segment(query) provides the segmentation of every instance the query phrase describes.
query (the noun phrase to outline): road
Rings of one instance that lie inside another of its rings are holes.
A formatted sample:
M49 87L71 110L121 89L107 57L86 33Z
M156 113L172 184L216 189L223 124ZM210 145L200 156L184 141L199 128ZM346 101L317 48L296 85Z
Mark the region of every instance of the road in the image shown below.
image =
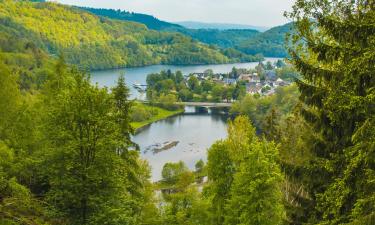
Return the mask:
M176 102L176 104L181 105L189 106L193 106L210 107L231 107L232 105L232 103L226 103L222 102L218 103L212 102Z

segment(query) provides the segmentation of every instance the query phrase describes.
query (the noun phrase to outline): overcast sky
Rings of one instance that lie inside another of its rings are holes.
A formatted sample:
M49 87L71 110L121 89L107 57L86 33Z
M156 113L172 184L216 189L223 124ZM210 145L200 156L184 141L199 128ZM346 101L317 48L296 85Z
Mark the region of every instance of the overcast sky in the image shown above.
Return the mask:
M173 22L182 21L193 21L206 22L243 24L269 27L283 24L288 22L283 16L283 12L290 9L295 0L53 0L65 4L105 8L120 9L135 12L149 14L154 16L162 20Z

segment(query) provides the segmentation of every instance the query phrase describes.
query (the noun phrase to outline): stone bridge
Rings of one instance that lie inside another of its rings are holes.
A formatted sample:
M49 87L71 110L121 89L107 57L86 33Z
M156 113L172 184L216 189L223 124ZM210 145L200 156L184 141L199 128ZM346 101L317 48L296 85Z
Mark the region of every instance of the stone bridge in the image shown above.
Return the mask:
M178 105L189 106L206 107L216 107L214 108L223 107L231 107L232 105L232 103L230 102L177 102L174 104ZM148 101L141 101L139 102L146 103L151 103Z

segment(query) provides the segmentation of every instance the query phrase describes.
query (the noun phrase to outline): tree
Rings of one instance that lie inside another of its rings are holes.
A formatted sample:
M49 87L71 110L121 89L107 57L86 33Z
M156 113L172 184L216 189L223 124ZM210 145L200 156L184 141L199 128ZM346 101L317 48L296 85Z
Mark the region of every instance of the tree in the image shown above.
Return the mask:
M199 86L200 86L199 81L195 76L190 76L188 80L188 86L190 89L191 90L195 92L198 90Z
M216 84L212 89L211 96L212 94L212 100L216 102L220 102L222 101L224 88L222 85Z
M118 78L117 85L113 88L112 89L113 97L115 102L116 116L118 119L118 124L120 124L121 130L122 135L127 144L127 146L123 146L126 148L133 144L130 139L130 134L131 136L134 132L134 131L130 124L130 110L132 106L132 102L128 100L129 96L129 90L126 85L125 83L125 79L123 75L122 75Z
M176 96L172 94L168 94L166 95L162 94L158 99L158 104L162 107L169 110L174 110L178 109L179 105L178 107L175 103L177 102L177 98Z
M189 171L188 170L187 166L184 164L185 163L181 161L177 163L166 163L163 167L162 174L163 182L170 184L175 184L178 182L179 176L185 172Z
M198 161L195 165L195 171L199 173L201 173L203 170L205 165L204 164L203 160L202 159Z
M231 197L226 208L228 211L225 224L246 224L251 225L255 224L259 225L278 224L283 224L284 214L284 210L282 202L281 183L283 179L278 163L277 148L273 143L267 143L264 141L256 141L250 145L246 156L236 172L232 186L231 193Z
M234 100L238 100L242 98L246 95L246 85L242 84L241 82L237 82L237 83L232 93L232 97Z
M341 224L355 221L360 224L372 224L375 216L374 199L374 188L370 181L374 179L374 148L369 148L368 140L373 140L373 134L369 131L374 129L374 90L375 82L373 74L375 67L373 60L375 53L374 46L371 41L375 36L374 30L375 6L374 1L342 1L300 0L295 3L294 11L286 15L295 20L296 33L290 37L293 45L289 50L293 63L303 78L297 81L301 94L301 98L305 105L301 110L304 117L317 134L314 145L310 147L313 154L309 164L305 168L312 177L303 181L311 197L311 208L306 209L307 221L312 223ZM356 139L364 134L370 135L365 139ZM304 40L303 43L296 40Z
M227 201L230 197L231 183L232 185L235 170L233 162L231 158L227 143L222 141L218 141L209 148L208 153L208 161L207 165L208 177L210 181L210 186L208 187L208 191L211 197L212 210L211 210L213 214L212 219L212 224L219 225L224 223L225 214L227 215L225 207Z
M211 81L204 80L203 82L202 80L201 87L202 85L202 90L203 92L207 92L211 91L213 86L214 86L214 83Z
M278 122L279 120L279 116L275 108L272 108L265 118L265 120L262 128L265 135L265 138L270 141L278 141L280 136L279 126Z
M35 198L27 187L21 184L16 177L13 177L11 171L14 170L18 163L16 155L13 150L8 147L3 141L0 141L0 213L0 219L3 224L53 224L54 221L48 216L55 213L52 207L48 211L43 207L43 202Z
M208 176L210 183L208 190L212 200L213 224L282 224L284 217L284 211L282 200L281 186L283 179L278 161L278 151L274 143L269 143L265 140L260 140L255 134L255 130L250 123L249 119L244 116L239 116L234 121L229 124L227 140L215 143L210 149L208 153Z
M175 83L178 84L184 81L184 79L183 75L181 71L177 71L175 74Z
M275 62L275 66L278 68L281 68L285 66L285 64L282 60L278 59L276 63Z
M15 118L13 117L18 113L16 113L21 103L21 94L18 87L17 82L17 77L13 75L8 67L0 60L0 75L1 73L0 80L0 118L1 116L0 125L0 139L4 139L10 134L6 134L8 129L11 125Z
M183 89L182 89L178 92L179 96L179 98L181 101L188 102L192 100L193 98L193 93L188 90L190 89L185 88Z
M230 78L234 78L235 79L239 76L238 71L236 67L233 67L231 73L230 74Z
M128 180L128 170L130 166L119 154L119 147L127 146L128 142L124 136L128 132L124 121L120 120L117 113L122 114L128 111L125 99L126 94L120 91L119 86L115 90L114 97L105 90L92 86L85 74L75 72L74 77L74 83L66 89L54 96L56 100L48 107L48 117L46 134L50 142L51 153L46 160L45 174L48 178L50 188L47 194L47 198L51 204L67 215L72 224L86 224L99 222L105 217L109 224L118 221L125 223L135 223L136 218L134 212L135 206L131 201L131 196L127 190L131 184ZM112 213L112 209L116 209L116 214Z
M265 69L268 70L273 70L274 68L274 67L270 61L267 61L266 66L265 64Z

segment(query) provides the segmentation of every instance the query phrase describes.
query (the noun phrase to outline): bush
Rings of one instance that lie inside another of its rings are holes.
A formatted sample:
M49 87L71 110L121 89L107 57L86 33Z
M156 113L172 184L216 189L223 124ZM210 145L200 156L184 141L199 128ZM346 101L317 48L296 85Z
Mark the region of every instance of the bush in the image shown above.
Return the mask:
M131 120L134 122L139 122L144 121L149 119L153 116L158 114L158 112L156 109L152 108L147 108L147 106L143 105L134 105L131 111Z
M170 110L176 110L180 108L181 107L175 104L177 102L177 98L176 96L172 94L168 94L166 95L162 94L158 99L158 106L159 106L165 109Z

